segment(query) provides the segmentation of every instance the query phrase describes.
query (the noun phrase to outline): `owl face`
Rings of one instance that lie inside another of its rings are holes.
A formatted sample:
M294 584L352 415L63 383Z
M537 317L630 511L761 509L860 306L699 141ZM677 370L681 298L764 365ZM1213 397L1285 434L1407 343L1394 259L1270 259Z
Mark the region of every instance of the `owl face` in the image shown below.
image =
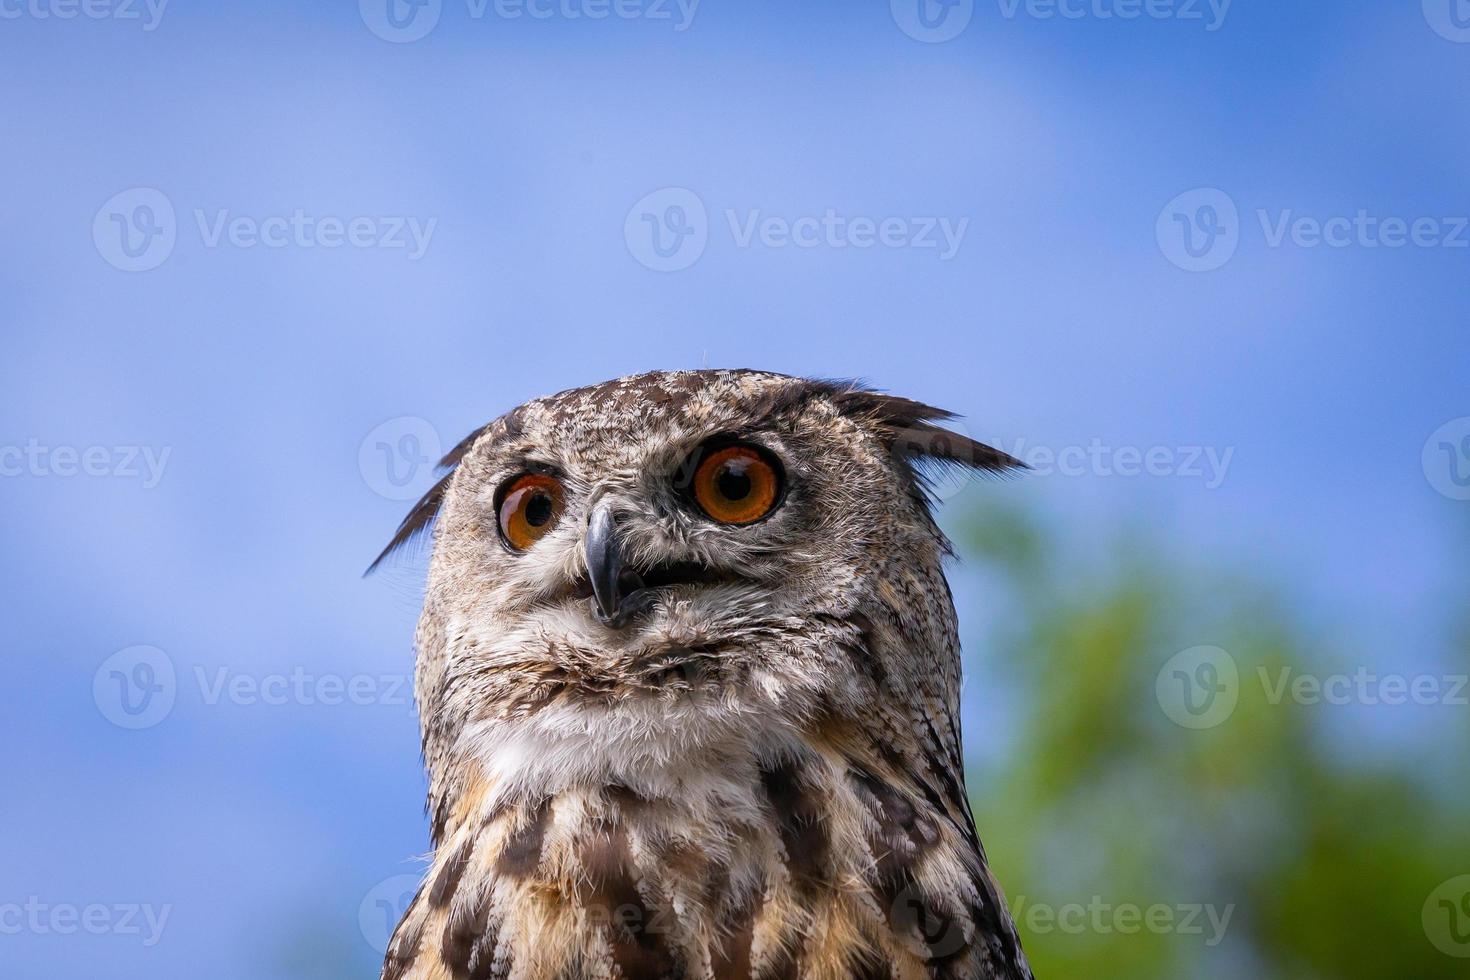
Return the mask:
M445 731L486 757L525 759L557 754L563 770L613 756L624 766L765 724L776 733L825 711L858 710L872 676L901 677L952 646L953 614L938 566L947 546L930 517L913 464L923 456L999 470L1015 461L931 425L940 411L852 386L749 371L701 371L641 375L531 401L475 433L445 458L454 468L409 516L390 549L438 518L428 594L420 635L419 693L428 747ZM933 648L910 664L888 663L905 645ZM882 643L907 633L913 641Z
M695 644L714 639L730 625L771 614L791 615L792 584L807 590L820 586L826 566L800 560L811 553L820 522L813 519L837 475L820 466L810 447L790 432L745 427L702 433L690 426L670 426L666 437L598 454L590 444L545 438L498 453L478 502L494 517L484 541L486 585L493 589L502 623L538 624L551 631L554 622L575 621L606 645L626 650L640 646L654 624L681 612L706 625Z
M804 393L794 380L746 373L684 390L677 375L574 392L525 406L509 426L480 437L463 460L447 500L438 544L443 565L454 567L456 588L471 601L459 612L478 639L503 651L507 639L528 652L576 649L613 679L657 692L663 683L692 684L701 670L756 644L802 645L815 619L847 616L858 601L856 590L880 536L871 532L913 505L877 436L821 398L781 398Z

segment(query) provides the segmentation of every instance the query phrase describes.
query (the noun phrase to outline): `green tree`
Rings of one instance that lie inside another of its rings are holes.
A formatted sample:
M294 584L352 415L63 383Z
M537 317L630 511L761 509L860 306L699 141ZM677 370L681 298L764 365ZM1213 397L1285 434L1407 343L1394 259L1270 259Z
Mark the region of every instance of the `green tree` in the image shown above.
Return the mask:
M1426 903L1442 882L1470 872L1469 708L1446 706L1453 738L1433 750L1456 757L1450 786L1389 766L1331 726L1330 710L1273 697L1283 673L1340 671L1281 603L1264 596L1262 586L1161 560L1144 535L1125 535L1097 567L1086 568L1026 513L1001 511L976 520L961 536L967 556L993 574L991 604L1006 611L978 645L986 663L971 671L1002 685L1019 729L1012 750L971 774L976 815L1038 977L1112 978L1350 978L1395 980L1470 976L1470 962L1435 948L1430 933L1470 956L1470 888L1459 908L1440 899L1424 919ZM1230 665L1236 672L1233 709L1223 699L1197 720L1180 713L1172 685L1198 677L1224 692ZM1470 670L1470 641L1454 650L1454 672ZM1176 654L1204 644L1225 653L1185 654L1179 670L1167 668ZM1199 668L1201 656L1226 669ZM1170 711L1200 728L1178 725Z

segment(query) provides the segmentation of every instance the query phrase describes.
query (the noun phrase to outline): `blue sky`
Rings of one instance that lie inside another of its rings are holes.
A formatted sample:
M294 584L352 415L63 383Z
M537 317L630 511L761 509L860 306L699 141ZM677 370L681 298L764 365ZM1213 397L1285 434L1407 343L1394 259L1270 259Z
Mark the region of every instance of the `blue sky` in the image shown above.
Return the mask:
M589 0L561 0L541 19L445 0L432 31L406 43L375 35L373 4L195 3L96 5L107 17L56 18L65 0L1 0L0 306L6 383L0 390L0 581L5 585L10 776L0 857L0 903L169 907L159 938L28 928L0 939L17 976L175 976L207 962L215 977L325 976L332 963L370 972L376 956L358 920L363 897L427 847L414 713L394 689L409 670L422 564L358 578L406 508L359 451L378 428L448 445L485 420L534 395L653 367L750 366L818 376L852 376L959 411L970 433L1028 452L1099 446L1105 466L956 489L945 521L992 503L1035 505L1084 560L1121 528L1144 524L1179 561L1260 575L1292 603L1342 661L1409 671L1443 665L1467 507L1421 459L1432 433L1469 415L1470 232L1464 231L1470 46L1433 4L1235 0L1217 23L1208 3L1158 5L1171 16L1122 19L1127 0L1067 4L1082 17L1045 16L1050 6L979 0L965 29L939 44L907 35L903 3L698 3L684 30L678 4L627 3L634 16L591 19ZM138 644L162 650L176 671L174 708L154 726L130 731L111 722L92 691L103 661ZM371 704L251 703L250 684L294 674L364 680ZM1238 215L1211 272L1181 269L1180 219L1203 236L1202 206L1223 198ZM670 203L692 203L703 249L658 272L643 214L672 234ZM1325 246L1296 220L1355 222L1361 211L1376 228ZM1164 476L1112 476L1128 449L1158 450ZM960 569L961 615L991 616L980 580ZM980 742L991 715L981 684L967 686L968 729ZM1217 481L1181 471L1196 447L1230 460ZM1372 722L1404 739L1441 718L1408 713ZM1428 244L1389 247L1382 222L1397 219ZM65 449L92 456L97 475L70 475ZM886 220L895 245L861 242ZM785 242L827 222L810 248Z

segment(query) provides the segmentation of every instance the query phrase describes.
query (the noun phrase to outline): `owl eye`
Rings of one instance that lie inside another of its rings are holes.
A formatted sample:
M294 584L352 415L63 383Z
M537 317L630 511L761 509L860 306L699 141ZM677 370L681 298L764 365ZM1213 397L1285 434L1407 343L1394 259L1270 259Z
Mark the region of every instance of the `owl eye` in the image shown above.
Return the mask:
M780 465L770 453L760 447L736 443L710 451L700 460L692 481L692 495L700 510L711 519L724 524L748 524L759 520L773 511L780 500L783 488L783 478Z
M503 539L513 550L524 551L552 529L563 512L564 492L559 481L549 475L529 473L514 478L502 489L498 509L498 522Z

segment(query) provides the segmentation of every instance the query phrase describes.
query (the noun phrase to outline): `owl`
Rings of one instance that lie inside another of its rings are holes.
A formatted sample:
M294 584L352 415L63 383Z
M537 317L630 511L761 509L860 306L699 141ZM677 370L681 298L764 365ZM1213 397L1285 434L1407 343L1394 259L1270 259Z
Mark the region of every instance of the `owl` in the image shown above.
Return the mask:
M445 456L446 474L409 513L383 556L434 525L432 562L417 640L416 683L434 851L423 883L392 936L383 980L778 980L1031 978L1013 923L975 830L964 783L959 716L960 664L955 611L942 566L951 548L931 517L926 463L1001 473L1021 463L939 426L948 412L860 386L744 369L647 373L535 399L477 430Z

